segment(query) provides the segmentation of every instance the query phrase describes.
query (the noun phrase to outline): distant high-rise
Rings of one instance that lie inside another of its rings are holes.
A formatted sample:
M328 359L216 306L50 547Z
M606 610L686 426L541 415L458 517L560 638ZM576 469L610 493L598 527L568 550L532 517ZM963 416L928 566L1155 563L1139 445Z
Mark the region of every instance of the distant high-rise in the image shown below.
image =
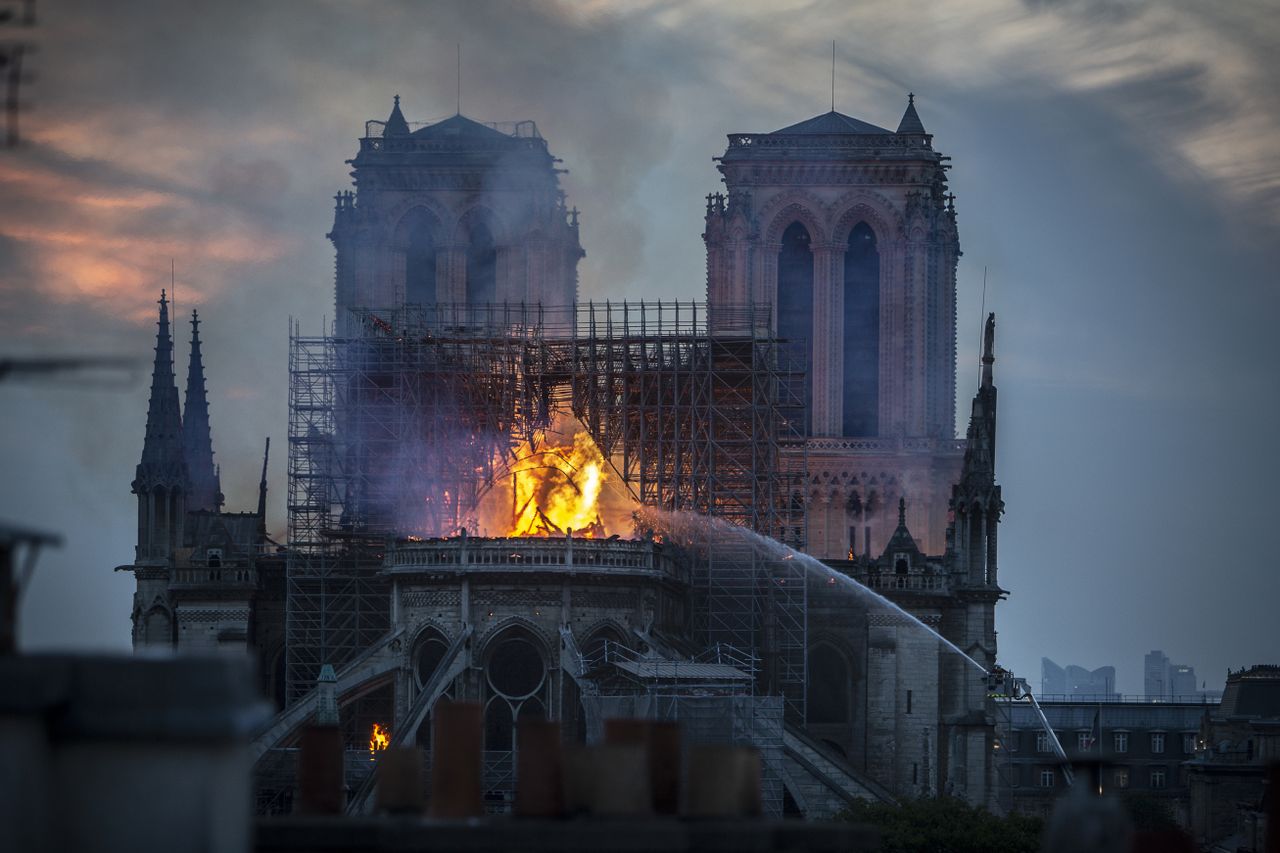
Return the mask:
M1153 650L1144 657L1144 692L1147 700L1158 700L1167 698L1170 694L1169 674L1170 664L1168 657L1161 650Z
M1191 696L1197 693L1197 681L1194 668L1186 665L1170 665L1170 675L1169 679L1171 698L1178 698Z
M1148 701L1168 700L1194 696L1199 692L1198 684L1194 668L1187 665L1173 664L1162 651L1154 650L1146 655L1144 661L1145 687L1145 696Z
M1092 670L1075 665L1061 667L1046 657L1042 657L1041 696L1067 696L1081 698L1098 698L1114 696L1115 684L1115 667L1106 665Z
M1047 657L1042 657L1041 665L1042 669L1040 695L1057 695L1067 693L1067 682L1065 670Z

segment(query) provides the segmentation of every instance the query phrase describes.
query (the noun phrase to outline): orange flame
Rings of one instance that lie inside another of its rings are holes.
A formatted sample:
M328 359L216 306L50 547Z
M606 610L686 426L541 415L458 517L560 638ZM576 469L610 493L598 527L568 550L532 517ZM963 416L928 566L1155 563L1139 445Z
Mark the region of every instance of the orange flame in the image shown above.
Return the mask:
M378 723L374 723L371 736L369 743L369 750L371 754L371 760L376 753L387 749L389 745L389 732Z
M513 493L511 536L549 536L569 533L590 538L606 536L606 532L600 516L599 499L606 478L604 457L587 432L577 432L571 443L559 446L546 446L536 450L527 446L511 468Z

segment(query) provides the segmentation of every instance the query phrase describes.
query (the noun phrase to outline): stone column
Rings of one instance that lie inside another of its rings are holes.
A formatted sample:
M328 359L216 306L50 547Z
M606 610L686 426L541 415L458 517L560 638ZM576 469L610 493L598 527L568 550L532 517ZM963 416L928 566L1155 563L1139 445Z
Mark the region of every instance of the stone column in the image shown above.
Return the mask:
M836 297L833 291L833 268L842 255L838 247L828 244L819 244L812 247L814 264L813 289L813 335L811 355L811 381L813 389L813 411L811 415L811 434L817 436L838 436L841 414L837 403L841 398L841 372L836 352L842 350L840 337L840 319L835 309Z
M438 252L437 283L437 290L439 301L447 303L462 304L466 302L466 286L467 246L463 244L453 244Z
M771 322L775 332L777 327L777 261L781 246L780 242L757 246L754 250L755 256L752 266L752 302L770 305L772 317Z
M892 626L896 618L887 614L871 614L868 618L868 628L866 718L867 726L866 767L873 779L896 792L895 766L897 749L896 732L898 678L896 629Z

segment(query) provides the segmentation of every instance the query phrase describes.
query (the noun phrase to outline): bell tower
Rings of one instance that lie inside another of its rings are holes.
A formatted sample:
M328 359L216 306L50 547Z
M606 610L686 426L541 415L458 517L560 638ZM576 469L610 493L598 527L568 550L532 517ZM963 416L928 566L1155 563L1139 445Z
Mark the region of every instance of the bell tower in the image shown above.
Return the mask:
M578 210L568 208L558 180L562 170L532 121L487 125L459 114L435 123L410 125L402 115L398 96L386 121L368 121L356 157L350 161L355 189L337 194L334 225L329 236L336 248L336 303L340 325L348 308L390 309L405 306L520 304L566 308L577 299L577 264L584 255L578 239Z
M944 551L949 491L959 474L964 444L955 440L955 281L959 250L954 199L947 191L947 158L935 150L910 97L896 132L833 111L770 133L730 133L728 148L717 161L727 191L708 197L706 216L707 296L710 306L749 303L769 305L790 361L806 370L808 456L811 480L807 496L810 550L820 557L879 554L896 528L894 508L905 497L912 528L929 554Z

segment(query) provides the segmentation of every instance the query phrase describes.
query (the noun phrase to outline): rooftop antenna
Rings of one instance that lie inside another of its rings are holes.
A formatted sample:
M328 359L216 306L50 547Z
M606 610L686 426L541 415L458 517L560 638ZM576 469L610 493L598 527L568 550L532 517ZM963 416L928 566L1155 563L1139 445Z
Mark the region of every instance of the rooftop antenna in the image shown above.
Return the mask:
M835 90L835 73L836 51L836 43L833 39L832 46L831 77L831 111L835 112L834 106L835 104L834 94Z
M461 116L461 44L457 43L457 69L456 73L457 91L457 114Z

